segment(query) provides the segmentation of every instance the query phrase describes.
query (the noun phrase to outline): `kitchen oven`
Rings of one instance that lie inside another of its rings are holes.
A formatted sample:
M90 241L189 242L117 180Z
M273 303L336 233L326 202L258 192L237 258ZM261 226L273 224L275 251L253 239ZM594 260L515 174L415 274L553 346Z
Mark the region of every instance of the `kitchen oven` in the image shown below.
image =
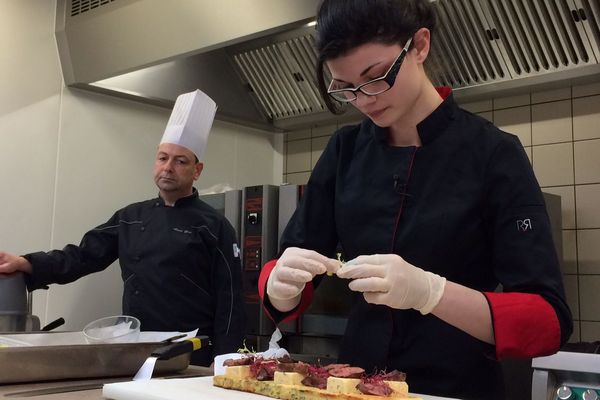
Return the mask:
M222 193L208 194L199 196L201 199L220 213L225 216L235 230L238 243L240 242L241 234L241 214L242 192L241 190L231 190Z
M243 300L247 318L247 344L249 348L253 347L258 350L265 350L268 346L269 339L275 328L274 324L265 313L258 292L258 281L262 265L276 257L277 249L278 197L279 187L270 185L260 185L243 188L242 206L241 242L242 258L242 272Z
M532 384L532 400L546 400L550 399L571 400L595 400L600 398L600 342L593 343L579 343L566 345L563 351L550 356L533 359L532 365L534 369Z

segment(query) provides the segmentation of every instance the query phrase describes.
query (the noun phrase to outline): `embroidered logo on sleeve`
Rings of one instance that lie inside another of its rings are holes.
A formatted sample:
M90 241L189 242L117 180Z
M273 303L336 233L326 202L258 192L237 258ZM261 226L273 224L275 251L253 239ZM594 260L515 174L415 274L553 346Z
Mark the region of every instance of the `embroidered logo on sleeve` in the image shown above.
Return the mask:
M238 258L240 255L240 250L237 244L235 243L233 243L233 254L234 258Z
M517 226L517 230L521 232L525 232L530 231L533 229L531 220L528 217L527 219L517 220L516 222Z

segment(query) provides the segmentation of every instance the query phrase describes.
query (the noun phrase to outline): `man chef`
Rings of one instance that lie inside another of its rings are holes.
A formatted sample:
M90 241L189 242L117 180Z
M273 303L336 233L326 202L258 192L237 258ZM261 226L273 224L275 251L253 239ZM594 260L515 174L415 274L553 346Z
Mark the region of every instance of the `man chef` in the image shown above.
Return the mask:
M152 175L160 193L157 198L131 204L117 211L109 220L86 233L78 246L70 244L60 250L30 253L20 257L0 251L0 274L8 274L17 271L25 271L28 289L32 291L53 283L66 284L91 273L104 270L118 258L125 287L122 302L123 313L140 318L142 331L190 331L198 328L198 335L209 335L213 347L197 351L192 356L192 363L209 366L215 355L236 351L241 345L244 333L244 315L241 300L241 267L234 229L224 217L200 199L193 183L200 177L203 167L202 159L216 108L214 101L200 90L178 96L157 152Z

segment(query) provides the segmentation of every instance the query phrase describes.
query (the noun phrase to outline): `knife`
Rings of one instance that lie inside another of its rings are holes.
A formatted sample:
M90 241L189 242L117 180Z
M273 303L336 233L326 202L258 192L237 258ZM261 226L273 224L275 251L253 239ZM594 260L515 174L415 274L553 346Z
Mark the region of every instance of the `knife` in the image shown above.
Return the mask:
M200 336L188 339L183 341L174 343L160 348L154 351L146 360L133 378L134 381L142 380L151 380L154 369L157 360L167 360L180 355L193 352L194 351L207 346L211 344L210 339L206 336Z
M47 388L29 390L7 393L2 397L32 397L46 395L51 394L66 393L70 392L92 390L96 389L100 389L103 387L103 383L92 383L88 384L72 385Z

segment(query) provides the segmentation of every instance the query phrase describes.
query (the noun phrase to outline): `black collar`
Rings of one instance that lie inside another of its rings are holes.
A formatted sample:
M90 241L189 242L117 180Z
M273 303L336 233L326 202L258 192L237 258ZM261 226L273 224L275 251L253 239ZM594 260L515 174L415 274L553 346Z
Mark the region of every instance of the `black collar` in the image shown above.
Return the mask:
M444 99L440 105L429 115L417 125L417 130L423 146L425 146L432 142L443 133L444 133L451 120L455 119L458 106L453 97L451 89L446 87L436 88L440 94ZM388 129L379 127L370 120L367 122L371 124L372 131L375 137L381 141L387 142Z
M191 195L180 198L174 203L173 207L182 207L191 204L193 204L199 197L198 191L194 187ZM164 199L161 198L159 193L159 195L156 203L157 207L158 205L165 206Z
M459 108L454 100L453 95L450 91L442 102L433 112L417 125L418 133L424 146L434 141L438 137L446 131L446 129L450 122L456 118L456 112Z

